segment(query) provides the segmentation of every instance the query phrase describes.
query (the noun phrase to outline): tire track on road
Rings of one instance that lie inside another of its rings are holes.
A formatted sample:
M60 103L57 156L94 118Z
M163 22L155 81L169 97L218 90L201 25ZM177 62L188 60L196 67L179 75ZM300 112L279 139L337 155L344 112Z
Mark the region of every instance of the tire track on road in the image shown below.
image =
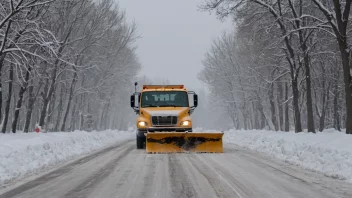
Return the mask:
M70 198L85 197L90 191L94 190L95 185L96 186L102 181L110 175L114 169L118 164L118 160L119 161L129 154L134 149L134 145L130 145L130 146L126 148L123 152L114 159L112 160L106 165L102 168L97 171L93 174L81 184L78 187L67 193L65 195L66 198Z
M176 156L179 154L169 154L168 157L169 172L169 176L171 184L171 197L185 198L186 197L198 197L194 188L191 182L188 178L187 175L183 169L182 165L179 161L178 157Z
M212 167L203 160L203 155L199 156L199 153L197 156L195 155L189 158L192 164L197 170L200 174L204 176L212 187L214 191L217 195L219 197L237 197L242 198L241 194L230 184L229 185L228 181L223 178L221 174L220 174Z
M117 145L111 146L84 157L76 160L68 164L58 168L33 180L27 182L19 186L7 191L0 195L0 198L10 198L37 187L48 182L58 178L68 173L73 170L77 167L82 165L110 151L114 150L118 150L122 148L130 142L132 141L128 140L122 142Z
M258 165L258 163L254 163L242 156L233 154L226 156L218 156L212 155L207 158L208 163L215 167L218 172L234 186L238 186L243 192L243 197L275 197L280 196L289 198L298 197L314 198L316 197L325 198L336 197L336 195L329 195L318 190L307 184L295 179L294 180L286 175L285 177L272 170Z
M138 190L134 189L134 191L129 194L128 193L128 197L152 197L153 195L153 188L155 187L154 178L155 180L157 170L156 169L156 157L158 157L154 155L150 155L146 154L147 155L143 158L144 160L142 166L142 167L139 171L138 176L135 182L136 186L138 186Z
M100 182L92 188L93 189L88 191L86 198L94 198L101 197L105 198L112 197L116 197L118 194L118 197L140 197L139 193L140 193L141 186L138 178L142 179L141 177L145 159L145 155L140 154L139 150L134 149L129 153L122 159L118 163L111 173L105 178ZM111 154L111 158L115 158L115 156Z
M343 197L349 198L352 197L352 192L348 183L327 177L323 176L321 173L308 171L305 170L300 167L293 165L264 153L262 153L255 151L244 149L234 145L232 147L227 149L238 157L244 160L247 160L250 164L254 164L262 170L267 170L268 172L272 172L274 177L282 180L282 183L286 182L285 178L295 181L295 183L301 183L304 187L308 187L313 190L313 189L318 192L324 192L323 195L328 196L334 197L337 195L342 198ZM286 191L293 191L286 184L282 188L286 189ZM233 159L231 163L235 163Z

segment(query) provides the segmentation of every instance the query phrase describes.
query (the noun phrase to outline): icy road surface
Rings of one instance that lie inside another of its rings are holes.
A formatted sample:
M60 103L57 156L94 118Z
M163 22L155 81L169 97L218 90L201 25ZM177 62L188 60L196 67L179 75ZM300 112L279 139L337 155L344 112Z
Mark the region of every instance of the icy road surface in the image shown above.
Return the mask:
M302 170L284 163L279 162L263 155L225 144L225 153L221 154L146 154L144 150L136 150L134 141L128 141L122 144L95 153L65 165L34 179L0 193L0 198L21 197L25 198L54 197L76 198L80 197L95 198L102 197L106 198L115 197L156 197L160 198L175 197L199 197L203 198L226 197L230 198L243 197L256 197L260 198L267 197L279 198L288 197L320 198L331 197L352 197L352 191L347 183Z

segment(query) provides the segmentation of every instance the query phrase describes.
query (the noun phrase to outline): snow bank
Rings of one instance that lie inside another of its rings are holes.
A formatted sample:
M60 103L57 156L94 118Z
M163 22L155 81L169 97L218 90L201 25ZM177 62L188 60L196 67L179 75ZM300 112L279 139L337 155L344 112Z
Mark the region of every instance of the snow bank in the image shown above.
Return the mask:
M108 131L92 132L85 132L81 131L69 132L41 133L31 133L9 134L0 134L0 187L5 185L15 180L24 178L27 176L38 173L54 165L65 162L75 158L109 146L133 137L134 132L130 131L124 131L106 130Z
M352 135L348 135L342 132L332 130L328 130L323 132L317 132L316 134L308 133L280 132L253 130L255 131L235 130L225 131L224 142L233 144L253 150L261 152L267 153L286 162L303 168L312 171L322 173L327 176L344 180L352 183Z
M206 129L199 127L195 127L194 129L193 127L193 132L201 132L212 133L216 133L223 132L225 131L210 129Z

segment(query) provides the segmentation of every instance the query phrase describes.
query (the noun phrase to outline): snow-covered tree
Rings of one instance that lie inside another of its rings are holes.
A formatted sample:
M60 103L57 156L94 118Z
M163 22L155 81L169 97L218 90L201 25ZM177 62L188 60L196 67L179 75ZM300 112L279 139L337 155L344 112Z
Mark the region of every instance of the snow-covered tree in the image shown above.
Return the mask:
M201 74L201 79L209 85L211 91L224 100L221 104L227 104L225 108L233 118L240 116L239 127L261 128L266 127L277 130L289 130L292 123L296 132L302 132L304 127L310 132L315 132L316 127L321 131L326 125L340 129L340 117L346 117L346 121L350 119L348 101L346 106L338 106L341 95L350 95L347 89L343 94L340 88L341 82L338 77L341 76L341 69L336 69L343 61L336 60L337 54L341 52L341 45L336 45L331 35L335 35L327 23L334 29L333 25L338 23L325 18L324 14L329 13L338 5L342 5L336 0L333 5L327 1L321 2L317 0L308 1L296 0L276 0L272 1L254 0L206 0L202 7L205 10L215 11L221 19L230 16L235 20L237 30L226 36L221 36L218 42L212 46L205 58L205 67ZM344 25L348 25L349 8L344 10ZM347 0L343 7L350 4ZM348 77L345 72L345 84ZM346 114L341 110L347 109ZM294 117L290 117L292 111ZM347 125L347 134L349 130Z
M8 131L9 124L8 120L12 120L12 133L21 130L27 132L33 130L37 126L46 131L68 131L89 129L127 128L120 122L114 122L118 120L124 121L120 117L128 115L127 111L120 113L119 109L127 109L130 92L128 85L132 84L140 68L140 63L135 53L136 25L127 23L125 12L121 11L113 0L83 0L61 1L48 0L14 1L2 2L0 8L8 11L0 13L0 42L0 63L1 85L0 90L1 106L5 106L5 112L0 111L2 122L1 132ZM7 97L6 101L2 101L3 97L3 92ZM3 78L5 72L7 78Z

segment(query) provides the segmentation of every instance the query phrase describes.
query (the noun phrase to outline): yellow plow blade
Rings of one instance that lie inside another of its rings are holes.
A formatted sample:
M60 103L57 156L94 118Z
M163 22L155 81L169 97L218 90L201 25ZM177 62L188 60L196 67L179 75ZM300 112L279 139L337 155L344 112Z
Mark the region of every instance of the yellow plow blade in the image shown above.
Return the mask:
M223 147L222 138L224 133L202 132L188 132L190 133L182 132L157 132L153 133L146 133L146 151L149 153L167 153L190 152L223 153Z

